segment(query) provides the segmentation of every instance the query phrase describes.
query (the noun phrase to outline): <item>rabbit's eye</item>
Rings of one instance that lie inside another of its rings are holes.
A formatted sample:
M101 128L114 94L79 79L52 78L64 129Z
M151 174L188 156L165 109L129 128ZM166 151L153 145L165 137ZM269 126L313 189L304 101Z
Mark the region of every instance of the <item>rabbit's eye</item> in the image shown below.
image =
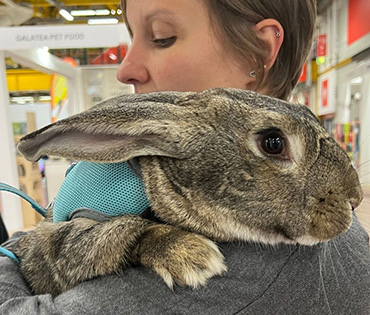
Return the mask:
M288 158L287 153L287 144L284 135L278 130L270 130L270 131L262 133L259 138L259 142L258 145L261 151L266 155L271 156L275 156L280 158L287 159Z
M267 136L265 136L262 140L262 145L261 143L262 148L266 153L271 154L280 154L283 152L285 145L285 140L280 135L276 134L271 134Z

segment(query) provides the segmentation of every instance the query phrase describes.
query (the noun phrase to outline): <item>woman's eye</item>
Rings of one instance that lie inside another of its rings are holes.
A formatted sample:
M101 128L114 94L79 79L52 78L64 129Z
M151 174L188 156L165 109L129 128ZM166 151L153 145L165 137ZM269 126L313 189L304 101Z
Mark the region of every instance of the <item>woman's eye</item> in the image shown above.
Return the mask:
M277 131L273 131L260 135L259 140L258 146L262 152L263 153L268 156L272 156L285 159L289 159L288 154L288 150L286 140L284 136L281 132Z
M157 46L161 48L167 48L173 45L175 42L177 38L176 36L171 36L173 37L163 38L153 39L152 42Z

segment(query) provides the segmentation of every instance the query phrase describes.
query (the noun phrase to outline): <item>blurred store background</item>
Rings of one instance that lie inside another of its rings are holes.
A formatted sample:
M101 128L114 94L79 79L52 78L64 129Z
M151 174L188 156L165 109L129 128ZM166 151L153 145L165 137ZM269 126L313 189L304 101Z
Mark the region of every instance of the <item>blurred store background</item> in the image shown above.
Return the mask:
M70 161L51 157L36 163L29 163L16 153L15 144L23 135L59 119L82 111L107 98L124 93L133 93L132 87L118 82L115 73L130 44L130 38L122 20L119 0L0 0L0 177L0 181L19 187L45 206L55 196ZM314 44L297 86L290 99L308 106L319 118L328 131L348 154L359 173L367 197L357 213L370 232L370 0L318 0L318 19ZM9 231L32 227L40 218L27 205L8 193L0 193L0 212Z

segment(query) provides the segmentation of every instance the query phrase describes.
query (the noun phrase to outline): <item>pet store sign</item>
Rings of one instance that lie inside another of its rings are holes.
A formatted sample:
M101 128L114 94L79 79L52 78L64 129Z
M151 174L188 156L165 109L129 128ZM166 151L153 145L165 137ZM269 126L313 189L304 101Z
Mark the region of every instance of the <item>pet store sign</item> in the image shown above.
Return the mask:
M330 114L336 113L336 107L335 105L336 101L335 97L336 75L336 70L332 70L320 76L318 82L319 99L318 114L320 116Z
M56 33L45 33L47 34L39 33L23 34L21 33L17 34L15 38L16 42L20 43L24 42L25 43L38 43L42 44L46 42L50 43L64 41L83 41L86 35L84 32L72 32L68 33L62 32L58 32Z
M29 49L43 47L48 47L52 49L62 48L101 47L108 47L117 46L123 43L130 44L130 37L124 24L118 24L114 25L77 25L55 26L10 27L0 28L0 50Z

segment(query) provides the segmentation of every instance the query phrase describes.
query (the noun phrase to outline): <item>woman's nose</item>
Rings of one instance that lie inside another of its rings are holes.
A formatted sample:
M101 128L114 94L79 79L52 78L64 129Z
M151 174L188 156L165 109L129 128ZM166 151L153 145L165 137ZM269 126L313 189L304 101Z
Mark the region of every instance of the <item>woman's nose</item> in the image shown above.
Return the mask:
M145 66L144 61L146 60L138 48L133 45L129 49L127 53L119 67L117 71L117 79L121 82L127 84L131 84L136 85L146 83L149 79L149 72Z

